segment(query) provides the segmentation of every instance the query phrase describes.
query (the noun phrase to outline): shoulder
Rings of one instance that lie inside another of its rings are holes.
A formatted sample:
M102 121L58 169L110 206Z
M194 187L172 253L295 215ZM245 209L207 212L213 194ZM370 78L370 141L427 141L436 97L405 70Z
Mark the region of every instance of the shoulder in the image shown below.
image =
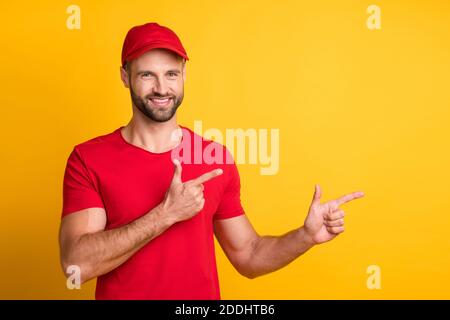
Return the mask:
M73 149L72 154L76 154L76 155L84 160L86 159L93 158L104 157L115 148L119 145L117 140L120 139L120 134L119 130L122 128L118 128L113 131L99 136L94 137L76 144Z

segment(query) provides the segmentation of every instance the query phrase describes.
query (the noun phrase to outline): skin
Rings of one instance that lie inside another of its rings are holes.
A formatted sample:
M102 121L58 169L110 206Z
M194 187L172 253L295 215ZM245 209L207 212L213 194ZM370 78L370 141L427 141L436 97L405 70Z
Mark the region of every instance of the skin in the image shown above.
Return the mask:
M82 283L111 271L126 261L136 252L146 244L176 223L192 218L202 209L205 201L203 196L204 184L222 174L220 169L210 171L195 179L185 182L181 181L182 165L175 160L173 179L164 199L160 204L138 219L120 228L105 230L106 222L106 211L102 208L89 208L66 216L62 219L59 234L61 265L65 274L68 266L75 265L80 266ZM347 202L363 197L363 192L355 192L321 204L321 186L316 185L314 195L306 218L302 226L279 236L260 236L255 230L246 215L214 221L214 232L227 257L239 273L248 278L254 278L282 268L300 256L315 245L327 242L335 238L344 231L344 211L339 207ZM176 117L176 111L183 99L186 76L186 64L175 54L165 49L152 49L120 69L121 78L125 87L130 89L133 115L129 123L122 130L122 135L130 143L155 153L160 153L173 149L180 142L171 140L171 133L178 128ZM172 101L168 107L155 106L149 99L153 97L170 97Z

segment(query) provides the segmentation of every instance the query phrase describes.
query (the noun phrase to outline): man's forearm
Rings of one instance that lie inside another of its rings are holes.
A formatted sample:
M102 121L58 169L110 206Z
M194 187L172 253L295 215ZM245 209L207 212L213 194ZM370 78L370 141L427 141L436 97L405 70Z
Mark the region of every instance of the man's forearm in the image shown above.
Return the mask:
M281 236L262 236L256 239L253 244L251 253L243 271L247 277L252 278L275 271L287 265L315 245L313 242L305 233L303 227L291 231Z
M78 265L81 270L81 281L84 282L88 280L104 274L116 268L127 260L137 251L150 241L166 230L175 223L165 212L161 205L159 205L140 218L126 225L119 228L83 235L77 241L73 243L68 251L68 257L64 260L66 265Z

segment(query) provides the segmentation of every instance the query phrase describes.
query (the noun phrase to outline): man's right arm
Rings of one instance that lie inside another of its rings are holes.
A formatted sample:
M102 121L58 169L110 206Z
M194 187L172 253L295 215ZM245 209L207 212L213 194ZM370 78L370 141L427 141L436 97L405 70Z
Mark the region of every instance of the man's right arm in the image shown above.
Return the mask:
M137 251L150 241L159 235L175 223L174 219L170 215L166 213L162 205L159 205L143 216L122 227L105 231L106 219L106 214L104 208L91 208L82 210L68 215L63 218L61 224L59 238L60 243L61 263L64 273L70 265L77 265L81 271L81 282L83 283L91 279L107 273L116 268L126 261Z

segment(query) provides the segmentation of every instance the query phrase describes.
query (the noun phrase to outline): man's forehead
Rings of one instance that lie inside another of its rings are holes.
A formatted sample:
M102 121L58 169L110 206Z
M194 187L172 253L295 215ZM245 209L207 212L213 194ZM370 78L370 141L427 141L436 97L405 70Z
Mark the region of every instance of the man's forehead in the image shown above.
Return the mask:
M180 69L183 67L183 58L176 54L168 50L162 49L152 49L142 55L138 58L132 61L134 66L133 69L145 69L149 68L154 69L171 69L175 68Z

